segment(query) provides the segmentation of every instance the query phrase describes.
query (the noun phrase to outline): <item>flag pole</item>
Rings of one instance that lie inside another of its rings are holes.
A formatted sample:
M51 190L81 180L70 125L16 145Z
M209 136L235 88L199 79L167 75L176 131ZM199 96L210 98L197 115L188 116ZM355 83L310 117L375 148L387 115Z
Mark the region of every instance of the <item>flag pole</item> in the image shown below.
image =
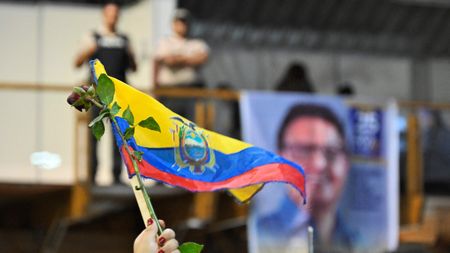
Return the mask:
M126 140L121 131L116 120L112 114L110 118L116 131L119 135L121 139L123 144L122 144L131 160L133 165L133 168L135 172L135 176L130 179L134 194L140 210L145 225L147 225L148 218L152 218L155 222L158 228L159 235L162 233L162 228L157 217L152 204L150 197L147 192L142 179L140 172L139 167L136 161L136 157L131 151L128 145Z

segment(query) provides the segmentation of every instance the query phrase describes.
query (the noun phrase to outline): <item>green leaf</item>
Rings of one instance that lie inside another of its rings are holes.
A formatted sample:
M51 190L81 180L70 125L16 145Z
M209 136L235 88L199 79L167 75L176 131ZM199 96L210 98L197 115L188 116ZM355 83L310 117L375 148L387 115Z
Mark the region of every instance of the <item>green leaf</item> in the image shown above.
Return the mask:
M152 130L156 131L161 132L160 126L159 125L154 118L150 116L146 119L139 122L139 126Z
M131 111L130 107L128 106L126 110L123 113L122 117L128 122L130 126L133 126L134 124L134 117L132 112Z
M135 129L133 128L135 127L130 127L128 128L127 128L125 132L124 137L126 140L131 139L129 138L133 137Z
M98 79L97 94L103 104L108 105L113 101L113 99L115 91L114 84L110 78L106 75L102 73Z
M133 152L135 157L137 157L135 158L139 160L137 161L141 161L142 159L142 155L145 154L141 151L134 150L136 151Z
M119 111L121 108L117 103L118 102L114 102L114 103L110 111L111 115L116 115Z
M79 95L82 95L86 93L86 91L81 87L76 86L76 87L73 88L73 92Z
M180 244L179 248L178 248L181 253L200 253L202 250L204 246L196 243L190 242L186 242L181 245Z
M91 129L93 134L97 140L100 140L105 131L105 127L103 123L103 121L99 121L93 125Z
M110 112L108 109L103 109L105 110L101 111L99 115L91 121L88 125L88 127L92 127L94 125L98 122L103 120L103 118L108 117L108 116Z

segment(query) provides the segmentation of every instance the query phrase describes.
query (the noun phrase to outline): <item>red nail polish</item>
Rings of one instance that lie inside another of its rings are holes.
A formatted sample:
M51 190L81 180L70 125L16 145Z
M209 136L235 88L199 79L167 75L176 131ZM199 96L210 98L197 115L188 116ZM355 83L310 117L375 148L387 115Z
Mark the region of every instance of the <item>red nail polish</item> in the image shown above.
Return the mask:
M163 246L166 241L167 240L163 237L161 237L161 239L160 237L158 241L160 246Z
M157 252L159 253L164 253L164 249L163 251L162 249Z
M149 218L147 222L148 227L149 226L153 224L153 219L151 218Z

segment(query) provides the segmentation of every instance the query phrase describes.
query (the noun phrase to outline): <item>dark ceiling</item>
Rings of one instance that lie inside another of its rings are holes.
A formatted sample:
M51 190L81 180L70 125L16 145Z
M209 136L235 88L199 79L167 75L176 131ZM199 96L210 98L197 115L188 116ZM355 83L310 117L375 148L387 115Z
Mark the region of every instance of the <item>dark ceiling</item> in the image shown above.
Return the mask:
M111 2L116 3L122 6L126 5L130 5L135 3L139 1L140 0L0 0L0 2L22 3L68 3L81 4L102 5L106 3L110 3Z
M418 57L450 57L450 0L244 0L223 0L219 1L205 0L179 0L178 5L189 10L195 18L192 27L192 34L203 38L213 45L218 46L222 45L252 47L275 47L298 48L317 50L348 51L360 51L378 54L402 55Z

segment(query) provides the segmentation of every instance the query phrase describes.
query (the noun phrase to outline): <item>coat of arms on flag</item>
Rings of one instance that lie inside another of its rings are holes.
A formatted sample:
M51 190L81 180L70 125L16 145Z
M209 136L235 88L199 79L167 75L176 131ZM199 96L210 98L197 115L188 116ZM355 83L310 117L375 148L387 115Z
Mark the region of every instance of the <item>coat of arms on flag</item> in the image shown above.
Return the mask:
M184 122L180 117L173 117L175 129L172 129L174 138L178 143L178 147L174 147L175 160L179 170L188 168L193 174L203 174L206 169L216 172L214 167L216 162L214 154L209 146L207 138L203 133L195 124Z

